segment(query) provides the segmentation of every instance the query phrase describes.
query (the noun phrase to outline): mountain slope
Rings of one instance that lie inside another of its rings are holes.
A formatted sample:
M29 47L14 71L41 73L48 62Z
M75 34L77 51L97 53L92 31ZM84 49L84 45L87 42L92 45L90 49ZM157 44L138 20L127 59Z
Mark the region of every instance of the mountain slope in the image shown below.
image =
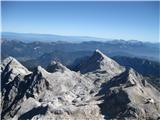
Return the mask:
M15 59L12 57L8 57L10 58L6 58L1 65L1 84L2 100L2 104L1 102L2 108L2 116L5 116L3 115L8 114L8 112L13 110L15 106L15 104L19 104L22 102L18 103L22 97L23 97L25 93L25 89L27 89L26 81L24 80L25 76L29 75L31 72L29 71Z
M84 62L86 63L81 63L81 65L79 67L79 71L84 74L84 73L91 72L99 70L100 71L106 71L109 73L107 74L113 75L111 74L119 73L119 69L120 70L124 69L114 61L108 57L103 54L102 52L97 49L90 58L86 61Z
M148 120L153 119L158 119L160 115L160 93L152 86L147 82L145 78L132 69L127 69L127 70L118 76L115 77L103 85L101 90L100 90L99 94L105 94L104 99L103 97L104 101L100 106L102 110L102 111L106 116L106 118L119 119L144 119Z
M3 88L1 89L2 95L2 119L6 120L11 119L17 120L24 119L29 119L33 120L40 119L44 120L49 119L53 120L55 119L60 120L64 120L68 119L73 120L87 120L120 119L159 119L160 115L160 92L151 85L145 80L147 79L132 69L127 69L121 66L113 60L105 55L101 51L97 50L89 57L85 60L79 66L81 72L75 72L70 70L59 62L53 61L48 66L46 70L40 66L36 67L32 72L29 71L15 59L10 57L4 60L1 65L1 71L3 79Z
M75 72L71 71L60 63L53 62L48 68L49 72L39 66L35 69L33 73L31 73L24 75L22 71L19 72L16 78L17 79L13 78L11 82L6 84L2 91L2 118L5 119L33 119L41 117L43 119L49 119L53 118L58 119L63 119L67 118L72 119L78 118L79 119L88 119L86 118L95 119L102 119L98 105L98 101L94 100L94 95L90 94L91 89L94 87L91 80ZM13 70L22 67L19 63ZM1 67L6 67L4 63ZM6 73L2 76L5 78ZM22 75L25 77L18 77ZM7 72L2 70L3 73ZM93 113L97 113L94 116Z
M152 77L154 78L158 78L160 75L160 63L155 61L144 59L132 57L118 56L113 56L115 57L110 57L114 60L119 64L125 67L130 68L130 67L135 69L138 72L144 76ZM68 67L72 70L77 71L78 71L81 63L85 62L89 57L87 56L84 57L78 58Z
M113 60L105 55L100 51L97 49L90 57L84 58L86 59L80 62L75 66L77 71L79 71L87 77L91 79L94 84L95 86L96 84L95 90L93 91L97 92L101 85L102 84L106 82L115 76L116 76L121 73L125 70L125 68L121 66Z
M140 73L145 76L160 77L160 63L158 62L153 61L145 59L135 58L120 56L116 56L111 58L113 59L121 65L122 65L126 67L131 67L133 68Z
M14 58L13 57L9 57L5 59L1 65L1 77L2 81L1 79L2 88L4 87L2 86L11 82L18 76L19 76L19 75L23 77L24 76L30 73L30 71L26 68Z

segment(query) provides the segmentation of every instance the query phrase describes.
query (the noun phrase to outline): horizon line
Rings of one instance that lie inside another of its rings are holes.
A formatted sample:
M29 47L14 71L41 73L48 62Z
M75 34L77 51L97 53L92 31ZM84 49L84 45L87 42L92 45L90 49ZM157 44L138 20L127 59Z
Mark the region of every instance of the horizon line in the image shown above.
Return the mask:
M81 37L88 38L86 37L91 38L102 39L100 40L96 40L100 42L114 41L114 40L121 41L137 41L145 43L160 43L160 41L154 41L156 42L152 41L145 41L134 39L130 39L116 38L108 38L96 36L92 36L80 35L70 35L60 34L56 34L52 33L54 34L50 33L37 33L33 32L35 33L25 32L13 32L5 31L1 31L1 39L2 37L2 33L9 33L22 34L26 34L41 35L48 35L52 36L56 35L54 36L65 37ZM84 42L83 40L82 42ZM103 41L102 40L103 38Z

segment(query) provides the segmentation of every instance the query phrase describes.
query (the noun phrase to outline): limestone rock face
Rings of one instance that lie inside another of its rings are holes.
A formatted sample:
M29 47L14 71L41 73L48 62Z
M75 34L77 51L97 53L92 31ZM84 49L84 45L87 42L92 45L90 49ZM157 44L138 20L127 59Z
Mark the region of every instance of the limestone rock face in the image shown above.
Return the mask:
M1 65L1 81L2 85L1 90L2 100L1 98L2 106L2 119L7 120L27 120L25 119L34 120L92 120L115 119L159 119L160 115L160 93L153 86L148 83L144 77L131 68L132 69L127 69L121 66L98 50L96 50L90 58L79 66L79 72L75 72L70 70L58 62L53 61L47 68L46 70L39 65L32 73L28 70L15 59L11 57L4 60Z
M107 118L118 119L149 119L158 119L160 116L160 93L147 82L143 76L142 76L132 69L129 69L124 72L118 76L115 77L103 85L103 86L99 94L105 94L104 99L103 97L104 101L105 102L100 105L102 109L103 112Z
M6 58L1 65L1 86L2 98L1 96L2 102L1 101L2 109L2 116L9 113L9 111L12 111L11 115L14 115L15 104L17 104L18 105L20 103L17 103L23 95L24 93L24 89L26 88L25 83L26 81L24 79L25 76L30 74L31 72L29 71L14 58L12 57L8 57L10 58Z
M32 72L30 72L16 60L16 68L12 67L13 71L16 71L13 69L23 69L27 72L21 71L16 72L18 75L13 78L9 83L5 83L2 92L2 118L7 120L10 119L16 119L14 120L21 119L44 119L42 120L51 119L59 119L59 120L68 118L69 119L103 119L103 115L100 113L100 109L97 104L101 103L95 99L93 94L90 94L91 89L95 86L92 84L91 80L80 74L73 71L71 71L60 63L55 63L50 65L51 71L47 72L43 67L39 66ZM3 77L6 78L5 72L2 68L2 73L4 73ZM3 66L4 69L7 66ZM13 66L12 64L8 66Z
M2 81L1 79L2 88L4 84L7 84L13 80L14 80L14 78L20 75L20 76L24 76L30 73L31 72L26 69L28 68L26 68L14 58L13 57L9 57L5 59L1 65L1 77Z
M120 72L124 70L125 69L113 60L105 55L100 51L97 49L89 59L83 63L82 62L79 68L79 71L84 74L84 73L93 72L99 72L104 73L109 75L113 75L114 76L115 74L122 73Z
M69 70L59 62L53 61L49 64L51 65L48 65L47 70L47 71L52 73L58 71L64 72L65 70Z
M120 74L125 71L125 68L124 67L120 65L116 62L102 53L101 51L97 49L93 54L93 55L83 62L78 65L78 70L88 78L92 80L92 81L95 86L93 90L92 91L96 93L101 89L102 88L100 88L102 84L108 81L115 76L116 76Z

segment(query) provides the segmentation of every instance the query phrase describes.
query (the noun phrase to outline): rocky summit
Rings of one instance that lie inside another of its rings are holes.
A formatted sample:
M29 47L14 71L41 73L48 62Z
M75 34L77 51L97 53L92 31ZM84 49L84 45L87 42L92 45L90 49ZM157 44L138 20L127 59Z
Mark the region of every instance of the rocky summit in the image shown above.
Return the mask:
M160 92L145 80L147 79L131 68L126 68L120 65L110 58L105 55L100 51L96 50L87 60L83 62L78 65L78 72L72 71L63 65L59 62L54 61L49 64L46 70L40 66L36 67L33 71L30 71L26 68L13 57L6 58L1 64L1 85L2 83L1 92L2 97L1 99L2 107L1 118L4 120L70 120L94 120L117 119L129 119L127 120L136 119L144 119L148 120L153 119L160 119Z
M139 119L139 120L143 119L147 120L154 119L158 119L160 115L160 93L147 82L143 76L142 76L131 68L132 69L128 69L121 74L115 77L103 85L101 91L100 89L99 94L104 94L106 95L102 98L104 101L100 106L103 114L105 114L106 118L127 119Z

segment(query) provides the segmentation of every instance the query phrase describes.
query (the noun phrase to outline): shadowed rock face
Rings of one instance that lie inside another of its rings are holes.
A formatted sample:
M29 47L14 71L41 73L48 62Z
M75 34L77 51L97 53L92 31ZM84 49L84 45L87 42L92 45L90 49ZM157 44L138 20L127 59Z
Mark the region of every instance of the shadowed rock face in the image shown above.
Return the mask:
M18 120L22 120L31 119L35 116L38 115L45 115L46 111L47 113L47 107L48 109L47 105L46 107L39 106L41 107L34 108L30 110L30 111L25 113L18 118Z
M14 77L18 77L22 76L22 77L30 73L31 72L26 69L28 68L26 68L14 58L13 57L9 57L5 59L1 65L1 78L2 90L4 86L10 82L16 78Z
M105 55L100 51L97 49L93 54L93 55L86 60L79 64L77 69L85 76L91 79L93 83L95 86L92 91L92 92L96 93L102 88L100 88L102 84L108 81L112 78L122 73L125 69L125 68L121 66L113 60Z
M7 115L9 111L12 111L11 115L13 116L14 115L16 111L14 110L12 110L16 107L14 106L19 104L19 100L23 97L28 86L25 82L24 79L25 76L31 73L30 71L29 71L15 59L12 57L8 57L10 58L5 59L2 64L1 67L1 81L2 87L1 85L2 99L2 115L3 117L6 113Z
M102 119L103 115L100 114L100 110L97 104L100 102L93 99L95 96L90 94L90 90L95 86L90 82L91 80L75 72L71 71L61 64L59 63L55 63L50 66L51 73L46 71L46 70L39 66L32 72L27 72L25 75L20 73L16 76L9 82L5 82L2 91L2 118L7 120L12 118L15 119L34 119L38 118L49 119L66 119L66 117L72 119L78 118L79 119ZM2 73L4 73L3 77L6 78L5 72L9 72L2 69ZM19 63L15 69L21 67ZM4 68L7 66L3 65L1 66ZM10 74L14 74L11 71Z
M100 71L105 73L105 72L111 75L113 75L117 73L121 73L119 72L123 71L124 68L122 67L117 63L113 60L106 56L100 51L97 49L89 59L83 63L82 62L79 68L79 71L84 74L85 73L99 71L100 73Z
M51 65L48 65L47 70L49 72L55 72L59 71L63 72L68 69L60 63L55 61L53 61L49 64Z
M2 96L2 118L5 120L11 119L18 120L25 119L38 120L36 119L45 120L49 119L54 120L64 120L68 119L73 120L98 120L115 118L122 119L151 119L149 118L157 119L160 115L160 109L159 92L148 83L146 81L144 77L132 69L126 69L118 64L114 61L106 56L97 49L92 56L84 63L80 65L80 73L69 70L68 68L57 62L53 62L48 66L47 70L39 66L32 72L29 71L16 60L12 57L8 58L3 62L1 66L2 86L1 90Z
M104 113L107 118L116 118L123 119L121 118L143 119L158 119L160 115L160 108L159 110L160 104L160 96L159 92L148 83L145 80L145 78L132 69L127 69L127 70L118 76L115 77L106 83L102 85L102 88L99 92L99 94L105 94L104 98L103 96L104 101L105 102L100 105L103 115Z

